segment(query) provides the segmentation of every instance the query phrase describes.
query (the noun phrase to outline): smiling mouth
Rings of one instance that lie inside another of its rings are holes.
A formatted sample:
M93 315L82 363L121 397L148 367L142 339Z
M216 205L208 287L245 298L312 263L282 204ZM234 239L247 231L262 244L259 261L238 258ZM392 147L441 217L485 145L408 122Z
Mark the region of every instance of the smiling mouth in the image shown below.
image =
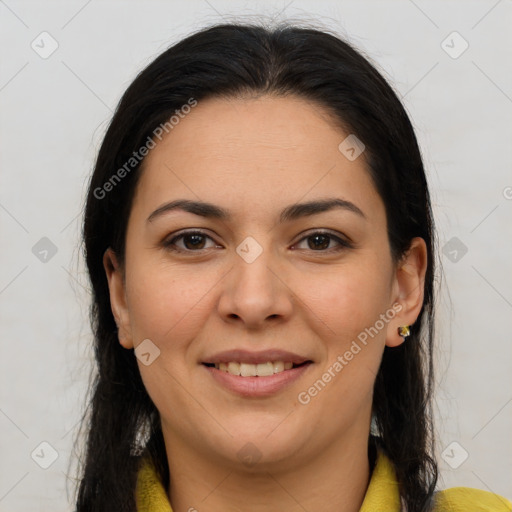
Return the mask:
M312 361L304 361L303 363L297 364L291 362L279 361L268 361L268 362L256 364L236 362L220 363L203 363L204 365L235 376L248 377L267 377L309 364Z

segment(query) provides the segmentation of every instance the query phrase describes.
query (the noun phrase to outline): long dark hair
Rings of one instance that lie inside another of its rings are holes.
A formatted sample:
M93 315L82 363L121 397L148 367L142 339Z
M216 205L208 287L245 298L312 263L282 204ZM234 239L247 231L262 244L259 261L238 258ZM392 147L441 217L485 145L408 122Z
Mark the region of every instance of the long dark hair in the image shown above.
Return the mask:
M102 262L104 251L110 246L123 263L127 222L141 166L138 162L127 165L134 153L155 137L155 128L168 122L185 105L211 97L231 98L266 94L299 96L324 107L347 133L355 134L364 144L368 170L385 205L390 246L395 262L406 252L413 237L421 237L426 241L428 261L422 310L406 342L395 348L386 347L374 387L372 432L395 467L402 501L410 512L428 511L437 480L437 466L434 459L432 416L434 237L430 200L420 150L408 116L396 94L374 65L352 46L327 30L283 24L273 28L250 24L219 24L197 32L182 40L161 54L136 77L121 99L101 145L88 191L83 229L86 261L93 291L91 314L97 371L90 388L91 398L82 423L87 435L77 499L77 512L135 511L135 484L140 461L140 445L149 454L166 489L170 478L159 415L142 382L134 353L123 348L118 342L116 325L111 311L107 281Z

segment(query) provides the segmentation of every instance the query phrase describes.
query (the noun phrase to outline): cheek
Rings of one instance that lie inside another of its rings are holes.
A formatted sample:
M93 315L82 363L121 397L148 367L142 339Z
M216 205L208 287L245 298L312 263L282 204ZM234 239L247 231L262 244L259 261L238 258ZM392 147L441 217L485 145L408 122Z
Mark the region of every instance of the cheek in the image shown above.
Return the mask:
M356 337L362 330L374 324L379 317L389 308L390 293L389 280L389 274L381 269L385 266L372 259L365 261L362 257L359 264L346 265L337 269L331 269L322 276L315 275L303 276L300 295L319 319L323 321L331 335L345 343L349 337Z
M160 350L159 356L149 366L138 361L139 370L146 389L157 408L165 418L175 410L194 410L198 407L193 393L183 392L183 383L190 382L191 376L189 372L195 363L193 347L194 340L201 336L201 331L211 315L212 304L210 298L216 284L220 278L215 271L203 272L191 268L184 271L175 266L171 267L168 263L155 262L142 264L134 262L131 268L127 267L127 292L130 314L130 321L135 347L145 339L150 339ZM198 408L197 413L202 413Z
M187 345L196 335L210 313L208 304L209 300L208 292L212 290L219 277L215 271L207 273L191 268L184 271L165 263L157 263L150 265L137 264L135 261L131 268L127 268L127 297L130 314L131 326L135 344L146 338L153 340L162 350L174 352Z
M388 310L390 297L389 274L382 270L384 266L371 259L365 260L361 257L360 264L348 265L320 278L316 276L310 276L302 282L301 293L310 309L314 312L311 328L322 336L325 349L325 356L317 373L309 381L301 392L299 403L309 411L312 417L319 418L310 426L319 429L327 410L331 421L329 427L321 426L335 436L341 424L349 427L359 415L368 415L371 408L374 381L379 367L385 340L386 329L370 330L377 323L385 325L379 318ZM364 422L369 419L364 416Z

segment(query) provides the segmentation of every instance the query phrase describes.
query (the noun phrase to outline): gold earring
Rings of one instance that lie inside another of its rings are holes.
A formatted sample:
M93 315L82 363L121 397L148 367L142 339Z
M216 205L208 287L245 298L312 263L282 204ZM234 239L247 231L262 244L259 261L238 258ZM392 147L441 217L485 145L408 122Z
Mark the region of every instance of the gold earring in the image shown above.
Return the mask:
M408 336L410 336L410 327L409 325L406 325L398 327L398 334L403 337L404 341L405 341Z

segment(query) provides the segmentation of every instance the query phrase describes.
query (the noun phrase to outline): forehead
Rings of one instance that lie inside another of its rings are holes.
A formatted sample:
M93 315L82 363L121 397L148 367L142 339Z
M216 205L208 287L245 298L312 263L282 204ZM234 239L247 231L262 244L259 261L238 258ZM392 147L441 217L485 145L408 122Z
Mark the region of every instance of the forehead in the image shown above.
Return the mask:
M339 145L349 134L336 125L325 109L314 103L294 96L281 97L265 96L251 99L209 99L201 102L179 121L146 157L136 199L145 210L175 198L203 199L235 209L271 212L276 206L327 195L337 195L358 204L379 203L380 201L367 170L364 155L351 161L339 150Z

